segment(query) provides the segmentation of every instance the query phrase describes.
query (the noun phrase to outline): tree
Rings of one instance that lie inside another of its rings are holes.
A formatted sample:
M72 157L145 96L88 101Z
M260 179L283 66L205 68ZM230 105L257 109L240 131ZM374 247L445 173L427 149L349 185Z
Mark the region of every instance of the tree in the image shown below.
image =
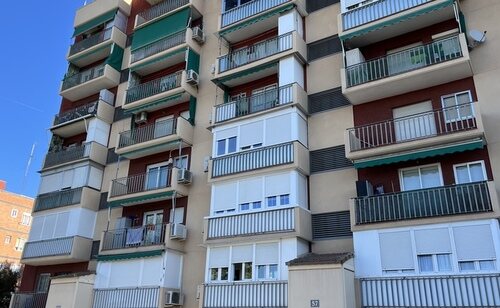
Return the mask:
M10 303L11 293L14 292L19 278L19 272L11 270L10 264L5 263L0 265L0 308L8 308Z

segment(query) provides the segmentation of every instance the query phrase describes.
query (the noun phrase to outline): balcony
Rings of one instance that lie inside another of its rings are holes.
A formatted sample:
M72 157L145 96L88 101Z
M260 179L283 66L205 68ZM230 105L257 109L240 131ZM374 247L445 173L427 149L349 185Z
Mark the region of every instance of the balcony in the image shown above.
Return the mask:
M433 25L448 20L456 18L452 1L442 0L379 0L350 10L343 13L339 16L338 21L339 36L341 40L348 41L350 46L357 47L364 46Z
M17 292L12 295L11 302L9 308L45 308L47 300L48 294L47 292Z
M458 308L487 307L500 307L500 274L483 275L477 274L470 274L461 276L439 276L417 277L373 278L360 279L362 304L361 308L404 307L454 307Z
M66 207L75 205L96 211L100 200L100 192L94 189L87 187L80 187L78 188L64 190L43 194L37 196L33 212L36 212Z
M52 133L63 138L71 137L86 132L88 122L91 118L96 117L104 121L109 124L113 122L114 110L114 94L106 90L101 92L101 96L98 101L94 102L57 114L54 119L52 127L50 129Z
M91 22L96 19L111 11L115 11L119 9L128 16L130 15L131 9L130 1L126 0L94 0L92 1L87 1L87 5L80 8L76 13L74 24L75 28Z
M269 168L273 168L270 170L266 170L266 172L284 169L299 169L305 174L309 174L309 153L306 147L296 141L249 150L214 158L210 162L210 170L211 180L247 172L255 172L262 169Z
M272 64L277 63L280 59L296 54L304 63L307 58L307 48L305 42L296 31L294 31L278 36L277 36L231 52L218 58L218 68L214 80L227 86L231 87L236 85L245 83L277 73L278 68L276 64L273 68Z
M195 17L197 18L201 16L198 12L199 12L202 4L201 0L146 0L152 7L142 12L138 13L135 22L135 28L142 26L151 22L157 19L162 18L177 12L185 7L189 5L194 7L196 13Z
M99 92L100 90L112 88L118 86L120 82L120 72L108 64L104 63L102 64L87 70L65 77L62 83L60 95L69 100L74 101L87 97Z
M42 170L45 170L50 168L59 167L63 165L76 163L83 160L90 160L104 166L106 165L106 162L108 151L107 147L104 146L95 142L88 142L77 146L69 147L58 151L48 152L45 158L44 163Z
M281 281L267 282L264 281L260 282L241 282L227 283L205 284L204 289L204 296L202 308L231 308L235 307L256 308L281 308L288 307L288 285L287 281Z
M437 218L455 215L469 215L466 217L457 217L457 219L466 219L470 220L472 215L476 218L491 218L491 212L496 212L498 217L499 205L496 190L493 182L477 182L473 183L453 185L424 189L398 192L372 196L356 198L351 200L351 218L352 224L357 226L378 223L400 222L407 225L409 220L429 218ZM447 222L455 218L447 217Z
M130 66L131 70L142 76L150 74L184 61L186 48L189 48L199 54L201 53L200 44L193 40L193 32L192 28L187 28L158 40L152 43L132 51L131 52ZM165 3L170 3L170 1L166 1Z
M197 92L196 88L186 82L187 76L187 71L178 71L178 72L144 83L130 87L127 91L125 104L124 104L123 108L128 110L133 109L135 110L139 108L143 111L152 111L175 105L189 100L191 96L196 96ZM158 104L161 100L162 104Z
M257 94L226 103L215 106L213 112L212 124L225 123L230 120L237 119L251 115L259 115L267 111L279 109L281 107L298 106L303 112L307 113L307 95L300 85L294 83L275 89L268 90L262 93Z
M126 288L104 289L95 289L93 297L93 308L127 307L142 308L151 308L164 307L164 302L165 300L163 294L165 290L159 287L138 287L136 288Z
M351 65L341 70L342 88L344 95L355 105L430 87L441 84L469 77L473 75L465 34L436 40L432 43L411 48L358 64Z
M43 265L48 265L70 263L85 262L89 260L92 243L92 239L80 237L81 236L72 236L68 237L47 240L35 241L32 242L28 241L25 245L22 256L22 263L24 264L36 266Z
M484 129L478 102L452 106L414 115L351 128L346 131L346 157L354 161L356 166L361 167L362 161L381 159L389 155L396 156L404 156L411 152L467 142L471 140L484 138ZM460 116L465 113L468 116Z
M116 27L105 29L100 32L73 44L70 48L67 55L67 61L79 67L84 67L108 57L111 54L113 43L115 43L121 47L125 48L127 37L123 32Z
M147 173L132 175L127 177L116 179L111 182L110 192L108 198L109 206L123 206L139 204L156 201L165 200L171 198L174 194L179 197L188 195L188 188L180 179L181 170L177 168L172 168L168 167L159 171L151 171Z
M127 131L120 133L116 153L129 159L133 159L151 155L179 148L180 141L186 145L191 145L193 142L193 127L185 118L179 117L161 121L143 126Z
M205 219L205 232L206 236L205 241L214 242L218 240L231 239L235 237L242 237L260 235L270 235L269 238L276 234L279 238L285 233L291 233L297 236L310 241L312 239L311 232L311 216L309 211L297 206L298 207L290 207L257 212L243 213L228 216L210 217Z

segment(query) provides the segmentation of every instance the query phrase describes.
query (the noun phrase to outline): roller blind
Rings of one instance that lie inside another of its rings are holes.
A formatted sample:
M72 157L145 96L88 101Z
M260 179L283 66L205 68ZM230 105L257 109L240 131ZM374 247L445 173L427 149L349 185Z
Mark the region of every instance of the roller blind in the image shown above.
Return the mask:
M451 247L449 231L447 228L440 228L442 229L418 230L414 231L416 246L417 254L432 254L447 253L451 253Z
M410 235L410 231L399 232L383 233L379 234L380 247L381 251L381 261L383 270L390 270L413 269L414 267L413 252Z
M290 174L286 173L288 174L281 174L269 176L266 177L265 182L265 197L272 196L287 194L290 194Z
M239 203L244 203L258 201L262 199L262 178L252 179L244 180L240 181L239 188Z
M221 210L229 208L235 208L237 203L236 190L237 186L236 183L230 183L218 185L214 187L214 196L213 211Z
M209 266L210 268L219 267L228 267L229 265L229 247L224 247L220 248L214 248L210 249L209 262Z
M256 247L256 258L255 262L257 265L262 264L278 264L279 262L279 247L278 243L266 243L264 244L257 244Z
M263 142L263 121L258 121L251 123L242 125L240 128L240 147L248 146Z
M49 239L53 238L53 236L56 224L57 214L50 214L52 215L48 215L45 217L44 224L42 234L42 239Z
M490 225L477 225L475 226L465 226L453 228L453 231L458 261L487 260L496 258L492 235Z
M232 250L232 263L249 262L253 261L253 246L251 245L246 245L242 246L234 246Z
M69 212L64 212L57 215L57 220L55 228L54 237L54 238L61 237L65 237L69 222L70 214Z

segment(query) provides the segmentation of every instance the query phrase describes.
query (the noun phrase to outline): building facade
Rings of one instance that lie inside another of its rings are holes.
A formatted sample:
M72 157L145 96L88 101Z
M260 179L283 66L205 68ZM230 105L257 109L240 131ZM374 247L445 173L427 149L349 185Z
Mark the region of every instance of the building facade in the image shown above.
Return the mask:
M51 127L53 137L41 173L42 179L33 215L33 226L21 260L26 264L20 292L15 295L10 307L159 307L172 306L211 308L250 307L491 307L500 306L500 246L498 184L500 148L497 135L500 110L496 105L496 84L500 79L500 68L496 59L499 5L496 1L410 0L347 1L320 0L95 0L76 11L74 41L68 52L68 71L61 85L62 106Z

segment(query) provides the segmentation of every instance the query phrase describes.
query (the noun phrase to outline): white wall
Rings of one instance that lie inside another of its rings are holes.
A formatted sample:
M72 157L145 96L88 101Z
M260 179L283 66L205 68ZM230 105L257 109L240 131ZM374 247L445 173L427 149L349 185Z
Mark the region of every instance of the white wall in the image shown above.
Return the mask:
M294 9L279 17L278 24L278 35L282 35L293 31L297 31L300 37L303 37L303 21L301 16L296 9Z
M237 210L233 214L239 213L239 204L259 201L263 202L261 210L266 210L266 197L278 195L289 194L290 198L289 206L300 206L306 209L308 208L307 201L307 180L303 175L296 171L290 171L254 177L250 177L241 179L218 183L214 183L211 188L212 189L211 198L211 215L215 215L215 211L222 210L233 209Z
M451 260L453 271L445 274L460 274L458 267L457 249L455 241L455 237L463 227L472 227L471 230L482 226L491 231L491 236L489 235L479 240L479 242L473 240L467 241L470 245L468 249L470 252L477 251L476 245L479 243L489 245L496 253L496 271L500 271L500 237L499 224L497 220L483 220L479 221L475 221L428 225L413 227L384 229L354 232L353 236L355 256L356 277L376 277L393 275L424 275L418 272L417 250L415 238L415 234L419 233L421 240L424 236L424 241L428 243L435 243L443 234L443 230L447 230L449 237L445 241L451 245ZM401 251L402 247L394 247L394 251L382 253L380 243L380 234L384 233L389 234L400 233L403 232L410 232L411 243L409 249L413 256L414 273L394 274L383 273L382 266L383 261L382 258L384 254L394 254L402 256L408 251ZM440 272L435 272L434 276Z
M304 68L303 66L294 55L292 55L279 61L279 86L281 87L290 84L297 83L303 88L305 88L304 83Z
M110 125L98 118L92 118L88 123L86 142L91 142L93 141L101 144L107 147L108 145L108 141L110 130Z
M49 172L45 172L42 174L38 193L41 194L58 191L64 188L72 188L70 189L87 186L100 190L102 184L103 170L100 169L87 163L82 164L78 164L52 170Z
M32 221L32 226L30 232L29 241L34 241L58 238L73 236L79 236L89 238L93 238L94 229L96 218L96 213L87 209L77 208L67 211L42 215L35 214Z

